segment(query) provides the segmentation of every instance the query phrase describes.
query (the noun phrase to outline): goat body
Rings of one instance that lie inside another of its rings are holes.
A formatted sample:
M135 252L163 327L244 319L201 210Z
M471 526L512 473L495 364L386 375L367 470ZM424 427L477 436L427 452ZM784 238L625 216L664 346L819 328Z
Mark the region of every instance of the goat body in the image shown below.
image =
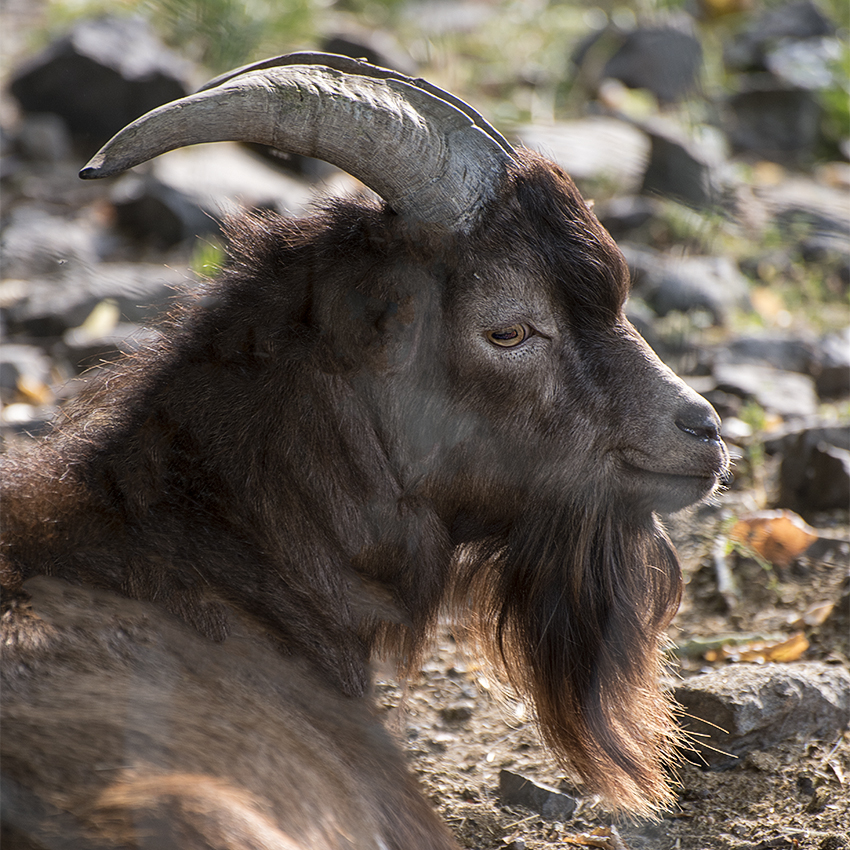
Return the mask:
M618 808L647 812L670 799L663 771L677 741L670 705L658 688L660 639L680 600L679 564L652 511L678 509L710 494L725 477L728 460L712 409L663 366L622 316L629 275L621 254L558 166L522 150L505 163L497 150L498 177L473 215L448 228L382 203L336 202L303 221L271 215L246 216L231 224L229 264L192 307L173 314L164 341L99 378L42 444L4 464L3 840L11 847L181 847L419 850L455 847L379 723L369 688L369 659L392 654L405 674L415 669L446 603L464 616L482 648L535 709L544 738L565 765Z

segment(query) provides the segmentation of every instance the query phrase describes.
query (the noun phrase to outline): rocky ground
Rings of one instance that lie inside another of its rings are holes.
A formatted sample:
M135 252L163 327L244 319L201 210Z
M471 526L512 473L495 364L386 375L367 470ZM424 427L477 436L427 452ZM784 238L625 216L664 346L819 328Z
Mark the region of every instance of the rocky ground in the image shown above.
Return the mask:
M674 773L678 804L655 821L613 819L596 799L586 797L541 749L529 708L509 697L447 627L421 675L404 686L379 677L377 693L432 798L464 846L472 848L765 848L847 848L850 819L850 557L850 345L847 298L850 281L850 150L816 133L765 134L765 127L799 127L819 89L802 85L793 58L802 51L810 72L847 32L811 3L772 4L786 16L742 21L725 61L740 86L716 111L726 119L685 121L674 103L693 94L693 43L668 34L682 90L655 88L656 110L642 114L629 83L653 92L653 79L632 79L624 58L657 38L652 26L605 26L575 48L582 109L575 107L577 83L569 90L570 110L516 108L529 88L546 89L545 77L523 76L504 110L499 85L480 83L481 96L507 116L510 135L545 150L573 174L626 254L636 283L628 314L660 354L718 409L736 461L736 483L712 502L666 520L681 556L686 583L684 602L670 630L669 687L681 704L694 744ZM50 57L28 46L46 4L10 2L1 7L4 89L0 102L2 214L0 387L2 440L22 443L46 431L61 404L76 394L86 374L155 337L155 316L221 262L219 222L235 205L275 207L299 215L318 194L363 190L348 177L311 162L276 163L231 144L174 153L114 181L82 183L75 174L102 139L75 124ZM189 90L204 74L170 50L145 25L85 23L101 46L93 64L86 32L53 46L65 60L122 79L135 100L156 96L143 87L154 78L162 91ZM461 3L428 20L430 45L442 45L436 27L497 26L500 4ZM757 84L788 95L770 100L779 111L763 118L745 96ZM425 76L452 77L443 52L435 47ZM118 128L113 107L102 101L100 136ZM53 93L53 100L31 103L33 74ZM708 46L705 22L695 30ZM474 90L460 92L480 106Z

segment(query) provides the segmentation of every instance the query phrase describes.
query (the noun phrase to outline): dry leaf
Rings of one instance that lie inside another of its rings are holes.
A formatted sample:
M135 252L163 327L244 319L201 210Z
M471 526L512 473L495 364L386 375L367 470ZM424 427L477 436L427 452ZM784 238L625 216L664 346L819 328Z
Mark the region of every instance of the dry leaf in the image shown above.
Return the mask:
M26 375L21 375L17 381L17 389L24 402L35 405L45 405L51 403L53 399L53 394L49 386L40 380Z
M805 626L811 627L815 627L823 624L832 612L835 606L835 602L823 602L812 605L801 615L793 619L790 623L794 628L801 628Z
M564 836L563 840L569 844L598 848L602 850L628 850L627 846L619 835L615 827L599 827L589 832L568 836Z
M818 537L817 532L805 523L800 516L790 510L761 511L739 519L732 528L729 534L730 538L746 546L777 567L786 567L796 558L803 554Z
M711 650L705 653L705 659L711 662L730 659L734 661L749 662L769 662L786 663L798 660L809 647L809 643L803 632L796 632L788 639L778 642L757 641L741 645L725 645L717 650Z

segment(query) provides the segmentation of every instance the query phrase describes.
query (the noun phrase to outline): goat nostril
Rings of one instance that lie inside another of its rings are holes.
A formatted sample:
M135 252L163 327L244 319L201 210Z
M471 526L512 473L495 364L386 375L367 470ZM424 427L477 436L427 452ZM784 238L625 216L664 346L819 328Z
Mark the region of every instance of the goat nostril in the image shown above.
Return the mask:
M719 441L719 432L717 423L713 418L703 417L698 421L685 421L679 418L675 422L676 426L683 432L702 440L713 441Z

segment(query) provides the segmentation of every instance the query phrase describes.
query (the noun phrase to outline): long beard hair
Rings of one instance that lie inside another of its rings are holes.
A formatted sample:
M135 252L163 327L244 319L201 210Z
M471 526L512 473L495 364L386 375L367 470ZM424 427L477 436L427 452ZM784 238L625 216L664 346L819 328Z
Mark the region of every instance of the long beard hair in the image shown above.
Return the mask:
M531 507L513 524L506 535L464 546L459 561L452 602L474 641L521 698L532 704L543 738L561 763L576 773L591 792L600 794L615 809L648 814L673 801L665 769L673 760L679 739L670 700L660 691L663 634L679 605L682 583L678 560L669 539L651 514L638 521L612 504Z

